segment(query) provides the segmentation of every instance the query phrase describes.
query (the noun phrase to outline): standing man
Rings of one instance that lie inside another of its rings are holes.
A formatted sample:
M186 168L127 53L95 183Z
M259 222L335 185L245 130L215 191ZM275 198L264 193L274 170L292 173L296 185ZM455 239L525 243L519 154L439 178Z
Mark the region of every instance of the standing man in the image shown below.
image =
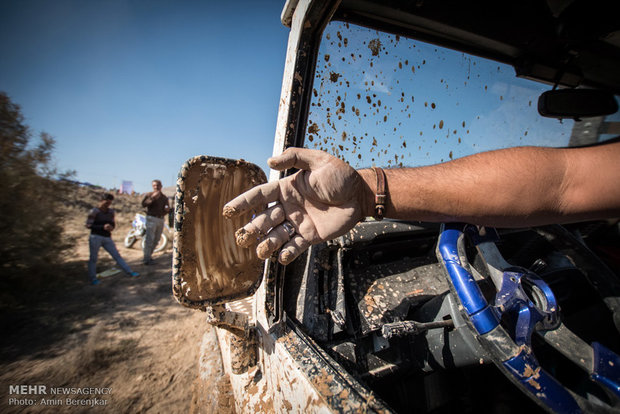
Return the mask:
M119 254L111 237L111 233L115 227L115 211L110 207L114 198L113 194L107 193L103 195L98 207L92 209L87 218L86 225L91 231L89 239L89 244L90 256L88 264L88 273L91 284L95 285L99 284L96 274L96 266L99 248L102 247L107 251L122 269L126 273L130 276L135 277L139 276L139 273L132 271Z
M142 201L142 206L147 208L145 245L143 251L144 256L142 262L146 265L155 264L151 257L152 253L160 238L163 230L164 222L164 218L170 210L168 199L166 195L161 192L162 184L160 180L153 180L152 183L153 192L147 193Z

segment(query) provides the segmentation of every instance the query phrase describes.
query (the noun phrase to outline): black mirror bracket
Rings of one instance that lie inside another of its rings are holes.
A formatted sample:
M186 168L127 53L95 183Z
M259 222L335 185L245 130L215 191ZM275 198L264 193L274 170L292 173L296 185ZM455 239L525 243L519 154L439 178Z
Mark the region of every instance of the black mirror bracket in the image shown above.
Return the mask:
M540 115L544 117L561 119L566 118L571 118L578 121L583 118L604 116L612 114L618 111L618 104L613 93L605 90L595 89L580 89L555 89L544 92L539 98L538 103L538 111Z

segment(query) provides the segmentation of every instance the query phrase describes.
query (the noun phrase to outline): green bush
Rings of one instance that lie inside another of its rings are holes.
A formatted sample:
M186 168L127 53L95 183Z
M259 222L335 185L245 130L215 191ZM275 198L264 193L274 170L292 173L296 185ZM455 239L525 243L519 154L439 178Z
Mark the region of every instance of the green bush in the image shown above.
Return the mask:
M59 174L53 166L52 153L56 141L46 133L41 133L39 142L34 144L28 126L24 125L24 120L18 105L14 104L4 92L0 92L0 275L5 276L22 276L42 271L50 271L50 266L58 263L62 252L71 247L71 242L63 238L63 210L61 200L66 184L60 179L70 177L72 173Z

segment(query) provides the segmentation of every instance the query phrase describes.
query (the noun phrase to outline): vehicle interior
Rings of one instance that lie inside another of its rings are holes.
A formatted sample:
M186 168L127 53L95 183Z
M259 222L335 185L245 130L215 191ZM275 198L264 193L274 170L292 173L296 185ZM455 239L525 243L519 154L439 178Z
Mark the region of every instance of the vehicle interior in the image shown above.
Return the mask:
M328 362L342 367L398 412L442 413L447 412L620 412L620 226L617 217L609 220L517 229L480 228L460 223L425 223L367 219L343 237L313 247L284 269L282 305L290 326L329 354ZM407 1L345 1L316 13L324 17L309 47L308 72L312 75L299 109L304 127L288 140L288 145L325 150L356 167L411 167L433 164L488 150L525 145L560 147L605 144L620 135L620 117L617 104L620 93L620 19L610 2L558 0L511 2Z

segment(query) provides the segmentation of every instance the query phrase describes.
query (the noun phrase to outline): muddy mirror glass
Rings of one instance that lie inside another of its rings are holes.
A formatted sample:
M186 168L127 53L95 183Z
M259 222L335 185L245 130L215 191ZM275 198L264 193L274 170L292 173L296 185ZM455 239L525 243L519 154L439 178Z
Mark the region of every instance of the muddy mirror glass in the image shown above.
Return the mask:
M173 295L182 304L195 309L243 298L253 294L260 283L264 262L257 257L255 249L238 247L235 241L235 231L252 219L253 211L230 219L222 215L223 206L238 195L255 186L266 182L265 173L256 165L240 160L235 160L206 156L199 156L191 159L185 163L179 174L175 204L175 224L173 266Z

